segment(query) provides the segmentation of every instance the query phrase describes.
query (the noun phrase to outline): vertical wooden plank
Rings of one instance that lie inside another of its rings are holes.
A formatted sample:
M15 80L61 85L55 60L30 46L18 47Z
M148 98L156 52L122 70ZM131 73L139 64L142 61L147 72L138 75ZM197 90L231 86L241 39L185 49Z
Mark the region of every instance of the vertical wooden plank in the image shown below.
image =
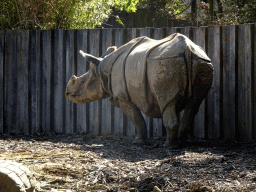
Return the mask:
M195 115L194 124L194 136L200 138L204 138L205 134L204 127L205 129L205 99L201 104L198 112L196 116ZM205 50L205 27L198 27L193 29L193 42L201 47Z
M163 126L162 119L160 118L153 118L153 136L163 136ZM154 31L154 39L159 40L163 38L163 29L161 28L155 28Z
M103 99L102 102L102 134L110 134L114 132L112 132L113 124L113 116L114 108L107 99ZM102 54L104 54L106 52L107 48L113 45L113 29L109 29L103 29L102 32Z
M16 31L6 30L6 42L5 47L6 45L5 65L5 69L6 79L5 83L6 93L5 99L6 99L5 107L6 115L6 122L7 132L10 133L18 133L17 126L17 96L17 58L16 37Z
M208 56L211 58L214 69L214 75L212 87L209 92L208 94L207 101L207 116L208 122L207 120L208 126L208 139L218 139L220 136L220 109L220 91L221 73L220 75L221 68L220 41L220 26L212 26L208 27Z
M42 83L42 130L45 132L50 132L51 124L50 125L51 119L51 77L52 59L51 54L52 52L51 47L52 49L51 42L51 34L52 34L50 30L44 30L41 35L42 35Z
M77 132L88 133L89 129L89 104L85 103L81 104L78 104L77 107ZM88 30L78 30L77 33L77 51L82 50L86 53L88 52L87 42L88 36ZM82 57L82 55L77 53L77 76L80 76L84 74L88 70L86 65L86 61L85 58Z
M75 75L74 66L74 30L65 30L64 34L65 44L65 61L66 75L65 84L66 86L68 82L72 75ZM65 133L70 134L74 133L75 117L74 103L67 100L65 100Z
M223 130L221 130L220 134L222 135L223 134L224 139L229 139L233 140L235 139L236 123L236 56L236 26L223 26L222 29L222 42L223 48L222 46L223 58L223 112Z
M172 28L167 28L166 31L166 35L168 36L172 34L177 33L177 27L170 27Z
M19 129L19 132L28 134L29 132L29 120L28 107L29 109L28 102L29 93L28 80L28 70L29 64L28 60L29 40L29 31L25 30L27 31L21 30L23 31L17 31L17 70L18 68L17 75L17 129Z
M89 124L90 128L90 133L98 135L100 135L101 131L101 127L102 107L102 102L103 101L99 100L91 103L90 104L89 111L90 109L90 120ZM89 31L89 36L90 42L89 40L90 48L90 54L95 55L93 56L99 57L100 55L100 50L101 44L100 46L101 40L101 30L99 29L93 29Z
M238 133L237 138L242 141L245 141L252 140L252 68L252 61L251 38L251 25L239 25L238 28L238 84L238 112L239 116L238 121Z
M124 123L126 117L120 108L114 107L114 134L124 135L124 129L125 128ZM124 29L115 29L115 44L117 47L118 48L124 44Z
M177 27L176 30L177 33L182 33L180 34L186 35L186 31L185 27Z
M253 64L254 72L253 70L254 76L253 74L254 80L253 78L254 82L253 81L254 88L253 86L254 92L253 94L254 98L253 102L254 108L254 115L253 120L254 118L253 127L253 139L256 140L256 24L254 24L253 31L253 41L254 45L253 43L254 48L253 51L255 51L251 54L253 54L254 63Z
M63 39L63 35L64 31L62 30L54 30L53 33L53 38L54 36L53 43L54 43L53 48L53 62L54 68L53 89L53 98L54 102L53 103L54 131L57 133L61 133L63 132L64 122L64 113L65 93L64 95L65 89L64 85L65 86L64 82L65 74L64 72L65 68L63 58L63 46L64 48Z
M142 28L138 29L139 31L139 36L146 36L150 38L153 38L154 36L154 29L152 28Z
M135 135L136 133L135 126L131 120L127 118L126 127L126 132L127 136L131 136L130 137ZM133 28L134 29L129 28L131 29L127 29L127 42L128 42L133 39L137 37L136 34L137 36L137 29Z
M193 40L193 27L189 26L188 27L182 28L179 29L181 30L180 33L186 36L190 39Z
M41 31L39 30L34 30L32 31L31 32L31 36L30 57L30 81L29 85L31 86L31 114L30 112L31 118L31 133L34 134L38 132L42 126L41 117L41 89L41 76L42 70L41 72L40 53L40 43Z
M3 126L4 110L4 104L3 106L4 102L4 70L3 72L4 68L4 39L5 35L3 30L0 30L0 134L3 133Z

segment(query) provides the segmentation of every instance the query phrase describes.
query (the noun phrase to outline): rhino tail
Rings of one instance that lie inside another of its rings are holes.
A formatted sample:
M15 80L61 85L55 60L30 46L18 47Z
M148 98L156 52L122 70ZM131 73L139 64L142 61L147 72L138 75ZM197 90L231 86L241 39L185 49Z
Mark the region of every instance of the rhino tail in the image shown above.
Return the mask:
M188 97L193 96L195 100L201 101L201 99L205 97L209 90L212 84L213 78L213 67L210 59L206 54L203 49L198 46L194 44L189 46L188 47L185 52L185 58L187 67L188 83Z

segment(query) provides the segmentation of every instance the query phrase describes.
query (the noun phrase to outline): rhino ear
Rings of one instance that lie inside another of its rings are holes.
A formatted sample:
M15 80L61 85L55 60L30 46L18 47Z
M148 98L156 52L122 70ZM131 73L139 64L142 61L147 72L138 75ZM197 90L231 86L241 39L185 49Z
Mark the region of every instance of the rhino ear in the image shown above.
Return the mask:
M110 46L112 47L108 47L107 51L100 57L103 58L113 52L117 50L117 47L115 46Z
M104 59L96 57L92 55L85 53L81 50L79 52L86 60L95 64L95 65L99 65L99 63Z

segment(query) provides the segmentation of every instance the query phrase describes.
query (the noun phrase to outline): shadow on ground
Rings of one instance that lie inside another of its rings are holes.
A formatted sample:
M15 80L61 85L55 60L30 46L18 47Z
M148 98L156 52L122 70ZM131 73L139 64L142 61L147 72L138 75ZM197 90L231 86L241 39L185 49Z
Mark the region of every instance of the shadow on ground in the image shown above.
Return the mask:
M188 145L180 149L164 149L163 144L166 138L155 138L151 139L149 145L142 145L140 146L132 144L132 138L115 136L91 136L83 134L66 135L56 134L39 134L35 136L23 135L0 135L0 159L9 160L21 161L38 174L37 178L40 182L41 187L37 191L49 191L53 188L63 188L81 191L95 191L99 190L112 191L153 191L154 187L162 191L251 191L256 189L256 143L252 142L242 143L238 142L218 141L208 141L196 139L189 140Z

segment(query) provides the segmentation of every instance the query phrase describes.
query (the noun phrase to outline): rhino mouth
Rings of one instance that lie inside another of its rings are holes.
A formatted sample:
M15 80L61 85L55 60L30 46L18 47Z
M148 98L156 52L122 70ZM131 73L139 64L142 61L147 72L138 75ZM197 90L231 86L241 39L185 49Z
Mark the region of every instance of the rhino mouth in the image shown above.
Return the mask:
M88 103L92 102L93 100L87 98L85 99L80 96L81 95L76 95L66 94L66 99L72 102L77 104Z
M73 95L68 92L66 92L66 99L73 102L78 104L79 102L80 104L80 98L78 97L81 97L77 95Z

